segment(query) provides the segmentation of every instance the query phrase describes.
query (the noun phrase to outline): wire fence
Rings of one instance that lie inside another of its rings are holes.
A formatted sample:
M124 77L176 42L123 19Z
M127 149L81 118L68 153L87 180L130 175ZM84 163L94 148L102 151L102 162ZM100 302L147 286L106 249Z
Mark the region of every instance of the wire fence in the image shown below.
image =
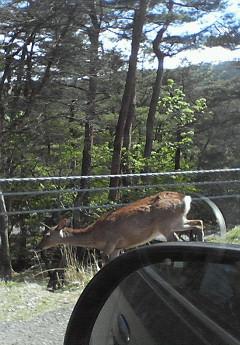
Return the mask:
M134 185L114 187L90 188L81 188L83 189L77 188L64 189L50 190L43 190L39 191L35 190L30 191L8 192L3 192L3 196L35 196L51 194L77 193L79 192L81 193L90 192L88 193L95 192L101 192L113 190L145 189L161 187L169 188L179 186L177 187L198 186L223 185L238 184L240 183L240 180L222 180L224 181L218 180L220 181L214 181L192 182L185 182L158 184L154 184ZM125 176L127 175L122 175Z
M79 180L86 179L90 180L91 179L104 179L130 177L152 177L167 176L190 175L211 174L222 173L220 174L234 172L240 172L240 168L225 168L227 169L222 169L200 170L178 171L165 172L147 173L137 173L123 174L107 175L109 174L104 175L100 175L78 176L65 176L39 177L17 178L0 178L0 184L24 182L37 182L56 181Z
M230 169L197 170L183 171L177 171L153 173L110 175L74 176L59 176L45 177L13 178L0 178L0 190L6 205L6 209L0 211L0 215L12 217L38 217L38 219L50 214L56 213L63 214L67 212L81 211L87 214L94 212L103 212L110 209L123 206L137 199L154 193L158 191L169 190L180 191L192 195L193 201L197 203L202 207L203 196L207 197L206 201L214 213L219 211L213 210L219 207L224 216L229 224L240 224L240 217L239 213L240 201L240 168L234 168ZM75 205L76 196L88 194L89 204ZM109 201L108 194L110 190L117 190L120 194L119 200L116 202ZM110 188L109 183L110 179L118 177L120 184L118 187ZM80 189L79 183L82 179L89 180L89 188ZM214 201L218 206L212 206Z

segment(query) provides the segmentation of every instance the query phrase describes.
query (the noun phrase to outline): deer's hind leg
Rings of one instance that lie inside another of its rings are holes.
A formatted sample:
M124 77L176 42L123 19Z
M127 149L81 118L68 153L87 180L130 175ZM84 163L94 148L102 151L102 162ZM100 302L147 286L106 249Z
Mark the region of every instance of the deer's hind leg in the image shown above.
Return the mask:
M120 252L120 249L117 248L118 246L119 239L112 236L105 245L103 249L103 251L105 258L105 262L108 262L112 260L118 256L119 256Z

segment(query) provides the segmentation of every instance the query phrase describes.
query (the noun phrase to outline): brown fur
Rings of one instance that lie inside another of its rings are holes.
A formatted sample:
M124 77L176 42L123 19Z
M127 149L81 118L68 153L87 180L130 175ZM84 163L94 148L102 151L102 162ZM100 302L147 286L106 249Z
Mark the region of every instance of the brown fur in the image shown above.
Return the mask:
M55 229L50 231L49 235L45 237L40 245L41 248L47 248L61 244L68 244L76 246L95 248L101 250L108 255L122 249L128 249L148 242L160 235L167 240L172 239L176 230L183 230L186 222L186 207L183 194L175 192L161 192L155 195L138 200L129 205L123 207L108 213L99 219L94 223L84 228L73 228L65 226L68 223L67 220L61 220Z
M64 225L67 221L67 219L60 221L61 227L65 231L73 234L77 234L92 231L93 229L96 230L101 228L101 226L111 225L111 223L115 223L124 219L126 220L135 216L149 212L154 208L161 209L163 214L170 211L170 212L174 213L177 207L182 204L183 194L175 192L161 192L155 195L147 197L136 201L126 206L120 208L116 210L109 212L98 219L95 223L88 226L84 228L75 228L65 227Z

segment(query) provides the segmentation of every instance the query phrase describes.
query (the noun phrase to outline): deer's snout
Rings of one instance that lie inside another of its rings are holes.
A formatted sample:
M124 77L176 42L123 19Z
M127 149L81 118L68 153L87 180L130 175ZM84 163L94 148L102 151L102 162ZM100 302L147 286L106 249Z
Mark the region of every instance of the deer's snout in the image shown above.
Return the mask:
M36 245L35 250L36 251L41 251L50 247L51 247L51 235L49 230L48 232L43 235L43 237L40 242Z

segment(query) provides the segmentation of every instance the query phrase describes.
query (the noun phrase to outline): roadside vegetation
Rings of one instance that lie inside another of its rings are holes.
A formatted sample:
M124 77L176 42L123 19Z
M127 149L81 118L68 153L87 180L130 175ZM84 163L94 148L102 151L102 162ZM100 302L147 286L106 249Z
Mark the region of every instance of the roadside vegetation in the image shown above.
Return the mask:
M240 226L237 226L232 229L228 231L224 237L220 237L219 235L212 235L208 237L207 241L210 242L222 243L233 244L240 244Z
M13 275L13 280L8 282L0 282L0 297L1 301L0 306L0 321L28 320L38 315L48 311L55 310L64 306L68 306L73 307L84 288L94 275L99 269L99 267L96 260L94 264L84 267L76 263L74 265L70 264L66 269L65 278L66 276L66 284L61 288L53 292L47 290L46 288L48 280L45 272L39 272L39 269L31 270L26 270L25 272ZM224 237L217 235L208 236L207 241L209 242L235 244L240 244L240 226L237 226L228 231Z
M95 264L87 267L67 267L65 275L66 279L65 284L61 288L54 291L48 291L47 286L48 280L45 273L39 274L39 269L32 270L28 270L20 274L14 274L12 280L8 282L0 281L0 321L27 320L45 312L58 309L65 306L73 307L84 288L98 270Z

